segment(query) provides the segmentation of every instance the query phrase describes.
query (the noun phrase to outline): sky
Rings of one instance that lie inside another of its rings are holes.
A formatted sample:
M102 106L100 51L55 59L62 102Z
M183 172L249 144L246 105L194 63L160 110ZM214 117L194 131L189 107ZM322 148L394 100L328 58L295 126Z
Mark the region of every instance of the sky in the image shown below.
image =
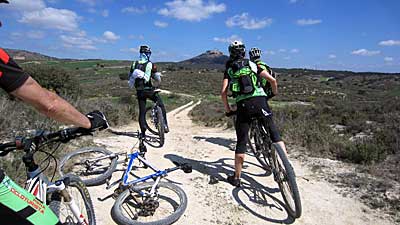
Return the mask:
M228 44L235 39L243 41L248 51L252 47L259 47L263 53L263 60L272 67L291 68L310 68L314 69L389 72L400 72L400 0L236 0L172 0L166 1L150 0L9 0L10 4L0 4L0 20L3 25L0 29L0 47L27 50L62 58L90 59L88 58L135 60L138 56L138 47L143 44L149 45L153 50L152 61L180 61L196 56L208 50L219 50L228 55Z

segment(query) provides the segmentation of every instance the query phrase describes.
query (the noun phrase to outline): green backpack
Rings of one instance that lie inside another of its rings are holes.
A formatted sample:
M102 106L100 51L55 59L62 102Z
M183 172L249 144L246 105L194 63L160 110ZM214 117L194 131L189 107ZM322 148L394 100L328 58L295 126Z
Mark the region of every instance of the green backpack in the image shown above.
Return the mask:
M231 79L230 86L230 90L232 93L233 97L240 95L248 94L252 94L256 88L260 86L258 77L257 72L257 65L247 59L238 59L240 60L233 61L230 65L228 69L228 74Z

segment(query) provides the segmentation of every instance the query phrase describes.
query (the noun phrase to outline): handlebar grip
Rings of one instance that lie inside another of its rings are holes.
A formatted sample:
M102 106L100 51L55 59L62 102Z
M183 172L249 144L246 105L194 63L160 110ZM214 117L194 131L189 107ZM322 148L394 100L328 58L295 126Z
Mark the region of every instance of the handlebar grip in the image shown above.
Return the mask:
M237 112L235 111L229 111L231 112L226 112L225 115L226 117L230 117L237 114Z

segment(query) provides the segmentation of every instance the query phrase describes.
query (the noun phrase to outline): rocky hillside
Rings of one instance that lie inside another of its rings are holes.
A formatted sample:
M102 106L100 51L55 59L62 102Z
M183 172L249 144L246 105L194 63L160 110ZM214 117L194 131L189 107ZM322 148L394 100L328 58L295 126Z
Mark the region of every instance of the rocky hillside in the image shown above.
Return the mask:
M217 50L208 50L208 51L190 59L189 59L179 62L179 64L183 64L184 66L188 66L198 68L215 68L217 69L224 68L225 63L228 59L229 57L225 55L221 52Z
M37 61L50 60L58 60L57 58L53 57L34 52L26 51L26 50L8 49L4 49L5 51L9 53L10 56L17 60Z

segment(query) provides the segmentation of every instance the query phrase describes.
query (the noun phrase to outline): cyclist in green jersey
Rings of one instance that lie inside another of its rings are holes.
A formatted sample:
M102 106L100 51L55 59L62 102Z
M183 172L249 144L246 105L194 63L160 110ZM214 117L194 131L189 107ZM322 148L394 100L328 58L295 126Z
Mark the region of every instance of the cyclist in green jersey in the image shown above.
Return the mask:
M245 45L240 41L233 41L229 46L230 57L226 64L226 67L222 84L221 94L221 98L224 105L226 115L231 114L231 109L228 102L228 91L229 89L235 99L237 107L236 114L237 116L235 126L237 141L235 153L235 174L228 176L228 182L234 186L238 187L241 185L240 181L240 177L245 155L247 149L247 145L250 122L252 117L261 117L266 126L269 130L273 142L278 144L286 151L285 146L275 125L272 119L272 113L267 102L267 96L259 84L259 78L266 78L271 84L272 90L275 95L278 93L276 81L267 70L245 58Z
M255 47L254 47L250 49L249 53L249 57L251 61L255 63L264 70L267 70L269 74L273 75L271 76L275 78L276 78L275 74L272 70L266 63L261 60L261 56L262 52L259 48ZM261 78L261 85L264 90L264 91L266 94L268 99L272 98L274 95L273 90L272 92L272 87L270 83L267 79L263 78Z

